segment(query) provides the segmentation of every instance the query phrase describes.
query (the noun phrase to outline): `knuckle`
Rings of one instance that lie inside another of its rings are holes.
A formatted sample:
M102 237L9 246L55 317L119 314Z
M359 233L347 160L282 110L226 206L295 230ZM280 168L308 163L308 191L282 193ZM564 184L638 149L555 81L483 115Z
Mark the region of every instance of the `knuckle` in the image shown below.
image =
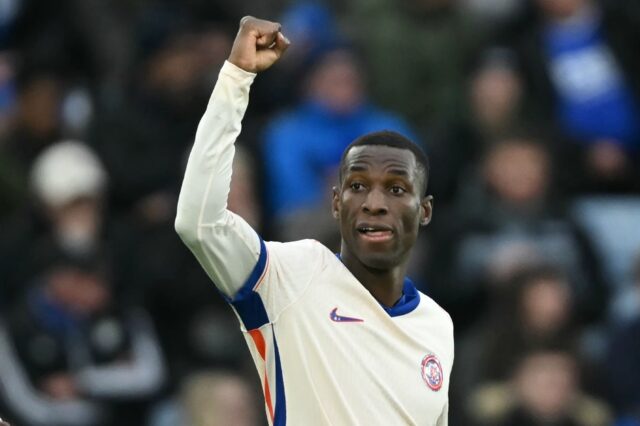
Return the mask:
M245 27L251 24L255 19L255 18L249 15L245 15L247 16L242 17L240 21L240 27L244 28Z

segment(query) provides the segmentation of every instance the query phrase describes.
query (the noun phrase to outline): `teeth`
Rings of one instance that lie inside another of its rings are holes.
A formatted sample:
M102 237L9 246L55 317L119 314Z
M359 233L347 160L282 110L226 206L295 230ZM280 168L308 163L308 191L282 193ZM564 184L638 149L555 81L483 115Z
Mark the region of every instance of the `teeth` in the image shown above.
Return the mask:
M362 227L364 228L359 228L359 231L362 232L385 232L384 230L380 230L375 228L367 227Z

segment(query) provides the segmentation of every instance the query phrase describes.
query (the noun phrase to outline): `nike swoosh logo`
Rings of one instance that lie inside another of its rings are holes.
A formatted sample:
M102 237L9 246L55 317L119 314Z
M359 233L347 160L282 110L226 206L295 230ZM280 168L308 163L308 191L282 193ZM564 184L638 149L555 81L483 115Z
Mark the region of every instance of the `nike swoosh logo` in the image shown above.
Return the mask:
M338 315L337 312L337 307L331 311L329 316L332 321L337 322L364 322L364 320L362 319L344 316Z

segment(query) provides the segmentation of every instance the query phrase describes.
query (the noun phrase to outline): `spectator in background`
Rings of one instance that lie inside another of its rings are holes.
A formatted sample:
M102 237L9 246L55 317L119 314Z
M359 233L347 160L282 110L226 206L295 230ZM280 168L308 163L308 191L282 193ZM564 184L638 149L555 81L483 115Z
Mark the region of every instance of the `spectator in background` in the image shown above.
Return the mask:
M60 141L43 150L33 163L30 174L30 182L34 200L32 209L24 208L22 214L7 220L0 247L1 258L0 269L4 288L10 298L18 295L24 282L29 279L51 252L63 252L77 257L108 256L104 251L107 247L106 216L103 204L106 192L107 175L99 159L85 144L75 141ZM122 253L126 253L126 249L118 248Z
M103 205L107 181L107 174L100 160L90 148L78 141L61 141L51 146L40 155L33 164L31 179L33 190L51 225L51 236L56 246L65 252L82 257L95 255L101 243L100 241L103 224Z
M25 176L30 165L41 151L59 138L60 134L60 125L59 116L63 92L63 81L50 71L22 70L17 82L17 99L15 117L9 130L4 136L0 143L0 147Z
M576 155L580 156L579 167L570 169L573 175L566 177L577 181L579 189L590 191L638 190L638 167L640 155L640 80L640 59L636 53L640 47L640 27L630 14L625 13L617 2L597 2L590 0L536 0L541 22L524 36L520 45L521 59L527 74L531 98L538 99L538 106L544 117L554 121L563 136L574 141L576 145L563 147L566 164L571 164ZM580 178L574 178L578 171Z
M640 316L639 316L614 332L612 337L607 356L607 363L609 367L609 371L607 375L609 395L613 404L621 418L627 417L630 425L640 424L640 377L638 371L638 361L640 357Z
M510 131L521 120L523 87L520 72L517 68L513 52L505 48L494 47L484 51L478 65L472 74L470 87L469 100L471 111L471 121L478 134L476 138L485 144Z
M230 48L231 39L226 33L201 30L191 32L169 27L159 29L141 43L146 48L144 57L140 61L135 81L136 89L132 94L127 107L99 115L92 129L90 140L103 160L112 180L111 205L116 213L134 216L143 224L165 224L168 230L179 182L184 150L192 142L201 111L206 104L211 86L211 70L221 66Z
M474 56L485 40L485 33L472 17L463 11L460 0L355 0L346 2L345 9L351 35L363 51L373 99L382 106L402 114L416 131L427 148L431 159L430 191L439 203L448 203L455 197L457 177L465 162L473 159L477 150L474 145L475 141L461 129L467 126L468 118L466 91L468 71ZM487 105L489 109L494 109L493 105Z
M462 9L467 13L471 14L475 19L474 25L483 26L485 31L490 31L494 32L514 21L523 11L527 4L526 0L461 0L460 3Z
M615 325L623 325L640 317L640 249L636 255L635 264L628 284L621 288L617 293L610 306L609 316Z
M603 314L607 303L605 287L602 283L590 246L564 212L563 206L554 199L552 164L546 148L528 135L503 138L489 147L476 174L467 180L470 184L460 193L452 231L445 233L437 243L443 257L434 260L450 259L454 262L443 268L453 273L445 288L435 289L444 300L455 300L456 307L450 306L459 321L473 321L473 312L482 312L482 299L489 294L483 284L499 281L523 265L543 263L554 265L567 273L572 287L577 316L581 322L599 319ZM437 268L443 269L442 262Z
M385 107L397 111L407 118L425 140L430 135L437 134L462 121L463 115L465 70L470 54L483 42L471 20L461 13L457 0L411 0L399 2L392 0L359 0L348 2L346 16L354 38L363 49L371 82L374 99Z
M623 322L617 323L610 340L606 358L610 369L607 375L607 385L611 401L620 417L620 425L634 426L640 423L640 376L638 365L640 358L640 309L637 308L640 304L640 256L636 265L634 276L634 285L626 295L628 302L635 309L627 311ZM620 308L621 302L617 306L613 304L613 309ZM623 418L627 418L626 423Z
M584 395L581 389L578 359L571 350L561 343L550 343L542 346L533 348L522 356L508 381L500 384L488 385L478 391L472 398L470 403L475 424L496 426L605 426L612 423L608 407L600 401Z
M0 398L18 424L49 425L129 424L141 424L143 403L159 391L163 383L165 374L162 354L148 316L141 309L125 308L117 303L109 282L108 267L96 259L80 259L60 253L52 259L42 275L31 282L23 298L5 314L6 323L0 326Z
M505 47L493 46L482 51L469 77L467 99L468 111L468 119L453 128L447 136L431 143L429 148L433 148L431 165L434 175L432 182L438 192L438 202L451 201L454 197L463 181L468 176L460 172L466 170L479 159L490 143L517 128L523 119L523 84L520 71L517 67L515 54Z
M489 312L484 321L464 335L458 344L455 393L468 396L481 383L507 380L518 359L533 347L559 340L569 340L578 334L574 316L574 300L568 280L559 270L549 267L525 267L503 282L494 284Z
M181 386L180 394L173 403L165 405L151 416L149 426L172 426L176 425L191 426L254 426L258 424L261 408L255 392L244 377L230 371L201 371L186 378Z
M379 109L367 101L363 70L354 52L345 45L334 45L321 50L308 66L304 97L300 104L273 120L266 128L264 150L266 171L272 192L268 196L268 205L275 219L279 239L288 240L313 237L335 248L339 240L333 220L324 208L317 208L330 198L330 188L335 184L334 179L343 149L361 134L384 129L394 130L411 137L411 133L403 120Z
M301 82L305 77L305 72L309 69L308 65L315 55L327 47L337 44L341 36L333 14L325 2L304 0L296 2L291 2L283 11L279 21L294 42L279 63L279 67L267 70L252 88L252 105L251 110L257 110L269 119L273 111L294 105L299 98Z
M14 60L11 55L0 51L0 223L16 209L17 209L24 200L26 191L24 190L26 177L20 172L22 171L4 145L8 143L7 137L11 130L16 111L16 80Z
M27 253L23 253L29 262L23 278L38 270L50 253L62 252L68 255L80 258L100 257L112 262L112 284L117 295L122 301L136 294L135 286L129 285L127 280L132 264L136 263L132 257L130 232L120 223L109 216L107 206L109 178L101 160L91 148L79 141L62 141L52 145L40 154L33 164L31 172L31 184L36 200L37 215L44 220L42 229L34 229L31 238L24 242L30 245Z
M571 208L573 220L578 224L589 239L598 256L611 298L612 304L609 308L610 318L614 322L624 322L638 307L635 297L634 283L635 279L635 263L640 255L640 197L632 195L610 195L601 194L581 197L573 200Z

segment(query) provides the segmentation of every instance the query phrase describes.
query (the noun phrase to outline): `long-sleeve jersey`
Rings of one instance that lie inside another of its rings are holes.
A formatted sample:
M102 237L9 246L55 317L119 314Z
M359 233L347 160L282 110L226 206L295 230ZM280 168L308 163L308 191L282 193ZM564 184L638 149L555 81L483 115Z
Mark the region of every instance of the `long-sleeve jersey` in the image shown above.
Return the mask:
M268 421L273 425L447 425L449 379L453 361L453 327L449 315L431 299L417 290L409 279L405 280L401 302L390 308L382 306L331 251L317 241L307 240L286 243L266 242L241 218L226 209L235 141L241 130L241 121L248 104L250 86L255 76L227 62L223 67L206 111L199 125L194 146L190 155L179 199L176 230L236 312L262 382Z

